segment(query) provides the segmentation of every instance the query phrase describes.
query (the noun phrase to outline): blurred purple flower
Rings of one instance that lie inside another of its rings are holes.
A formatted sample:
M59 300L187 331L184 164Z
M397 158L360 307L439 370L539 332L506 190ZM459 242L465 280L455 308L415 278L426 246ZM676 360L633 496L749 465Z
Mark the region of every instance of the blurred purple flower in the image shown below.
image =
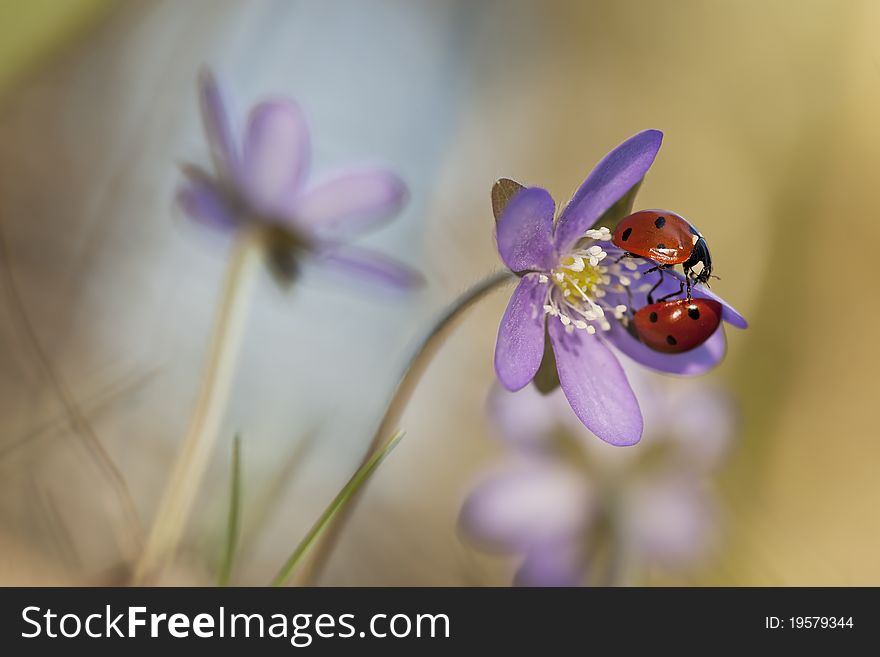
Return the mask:
M342 240L391 220L404 205L407 195L406 186L396 174L380 166L358 166L314 180L309 179L310 157L310 138L304 116L298 104L291 100L277 99L258 104L250 112L242 139L234 127L219 85L211 72L203 71L200 77L200 105L214 170L213 174L193 165L183 166L186 181L178 191L177 199L186 214L198 222L231 232L249 223L266 227L270 255L276 271L289 278L295 275L300 255L310 254L326 264L395 288L409 288L421 283L421 276L415 271L384 256L344 244Z
M707 553L716 535L714 500L707 476L722 462L735 427L728 398L717 389L703 385L663 386L654 375L634 373L633 380L651 428L639 449L620 449L595 440L572 413L559 390L544 397L533 386L514 394L497 387L490 396L489 412L498 435L516 457L478 484L465 501L458 521L466 535L484 548L521 555L522 561L515 580L517 584L546 586L608 581L595 572L597 556L603 554L623 568L658 566L673 569L683 568Z
M521 389L534 379L545 356L545 336L549 334L561 388L578 418L598 437L617 446L638 443L644 426L639 404L610 345L643 365L664 372L686 375L701 374L717 364L725 353L726 341L722 327L702 346L679 355L654 352L632 336L626 328L627 310L646 306L651 274L645 272L654 264L640 259L620 258L623 252L612 244L608 228L595 228L599 218L645 177L661 145L662 133L654 129L636 134L609 153L590 174L554 223L555 204L548 191L539 187L524 188L510 199L497 220L497 247L504 264L521 277L500 324L495 351L495 368L500 383L511 392ZM743 329L747 322L734 309L700 286L693 296L714 298L723 304L723 320ZM677 279L668 275L656 293L658 298L677 290Z

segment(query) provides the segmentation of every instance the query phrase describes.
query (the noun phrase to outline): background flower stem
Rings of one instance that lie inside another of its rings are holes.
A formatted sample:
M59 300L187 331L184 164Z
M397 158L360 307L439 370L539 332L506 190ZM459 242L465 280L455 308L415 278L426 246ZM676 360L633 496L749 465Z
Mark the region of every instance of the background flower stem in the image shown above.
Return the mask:
M230 487L230 496L225 547L223 558L218 572L217 581L217 586L226 586L229 581L236 558L240 534L241 502L241 442L240 435L235 435L233 442Z
M236 241L220 299L197 403L171 475L163 494L144 549L134 571L133 584L147 584L156 581L175 553L199 487L205 473L230 393L244 332L250 294L262 252L262 235L258 229L243 229Z
M471 287L450 304L418 344L406 365L375 432L361 466L369 462L381 447L383 438L388 435L399 420L424 372L446 335L447 331L464 312L491 291L515 279L515 275L507 269L490 275ZM302 566L295 584L313 585L319 577L335 546L365 487L361 487L355 492L347 505L332 518L313 552L312 558Z
M283 586L290 578L299 563L322 533L336 517L346 509L346 505L352 503L355 497L378 466L400 441L404 434L399 430L384 445L380 445L361 465L345 486L340 491L295 549L272 582L272 586Z

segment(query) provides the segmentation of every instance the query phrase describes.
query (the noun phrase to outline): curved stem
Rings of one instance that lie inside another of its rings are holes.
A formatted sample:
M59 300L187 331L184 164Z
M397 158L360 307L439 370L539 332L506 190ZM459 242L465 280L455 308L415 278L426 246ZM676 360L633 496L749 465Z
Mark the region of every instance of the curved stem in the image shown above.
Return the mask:
M134 570L133 584L145 584L155 581L174 555L208 464L231 389L243 337L250 294L262 249L262 236L257 228L243 230L237 239L217 311L206 365L196 406L169 480L164 491L144 549Z
M300 542L271 583L275 587L283 586L291 576L299 562L307 553L313 543L319 538L321 534L330 524L336 515L344 510L346 506L363 486L383 460L396 446L403 437L403 433L398 431L386 444L372 454L361 466L337 495Z
M505 270L490 275L467 290L448 307L418 344L406 365L374 434L368 449L361 463L362 468L381 449L383 441L395 428L423 374L446 335L447 331L464 312L490 292L515 278L512 272ZM361 487L351 498L346 507L338 512L323 532L322 540L318 541L312 559L303 565L296 583L303 585L312 585L317 580L330 557L335 546L365 487Z

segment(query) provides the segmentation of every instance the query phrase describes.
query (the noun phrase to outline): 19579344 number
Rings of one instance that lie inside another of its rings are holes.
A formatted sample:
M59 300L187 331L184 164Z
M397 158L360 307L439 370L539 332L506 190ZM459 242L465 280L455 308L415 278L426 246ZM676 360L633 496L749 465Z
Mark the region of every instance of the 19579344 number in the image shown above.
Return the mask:
M786 619L768 615L765 619L765 627L768 629L781 629L785 628L798 629L829 629L846 628L850 629L854 627L853 617L797 616L793 616Z

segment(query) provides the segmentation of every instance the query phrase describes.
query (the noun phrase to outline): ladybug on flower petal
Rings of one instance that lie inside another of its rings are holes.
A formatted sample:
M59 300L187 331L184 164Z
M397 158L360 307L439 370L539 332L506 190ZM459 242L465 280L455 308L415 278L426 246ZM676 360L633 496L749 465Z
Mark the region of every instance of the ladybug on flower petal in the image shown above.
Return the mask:
M635 332L641 341L653 350L666 353L682 353L698 347L714 334L721 322L722 306L717 300L701 298L680 299L651 304L643 307L636 312L633 321Z
M686 277L678 294L687 286L687 298L691 299L691 289L694 284L701 283L706 284L712 274L712 260L706 241L696 227L679 215L665 210L644 210L632 214L622 219L613 232L612 242L625 251L626 255L641 257L658 263L655 269L660 271L660 280L655 288L662 282L663 270L681 264ZM649 304L654 302L649 293Z

